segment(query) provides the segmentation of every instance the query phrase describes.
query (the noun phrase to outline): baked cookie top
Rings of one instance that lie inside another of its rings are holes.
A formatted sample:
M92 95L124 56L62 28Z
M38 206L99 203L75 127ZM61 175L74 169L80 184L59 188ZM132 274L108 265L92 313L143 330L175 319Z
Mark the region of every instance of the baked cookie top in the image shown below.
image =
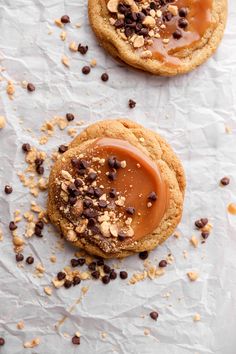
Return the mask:
M109 121L104 121L91 126L73 141L68 151L63 154L62 158L57 161L52 170L49 183L49 197L48 210L51 221L58 226L67 240L82 248L86 248L89 252L104 256L125 256L128 250L139 251L139 244L143 242L147 235L153 235L156 245L164 235L157 237L153 234L159 227L165 217L176 202L181 204L174 211L177 216L170 228L175 227L181 215L183 198L184 182L184 174L178 162L176 166L179 170L173 172L181 174L182 181L179 187L175 176L175 182L162 165L153 159L143 146L147 131L142 127L144 133L135 144L126 132L127 128L119 121L110 121L110 133L102 134ZM120 136L117 127L122 128L125 139ZM169 231L167 226L164 238L168 236ZM174 181L177 189L172 191ZM171 151L170 163L174 154ZM153 149L158 150L158 146L153 146ZM153 241L150 248L154 248ZM116 138L114 132L118 132Z
M89 0L89 11L91 24L95 32L100 39L102 44L114 55L134 66L157 74L168 75L173 75L189 71L207 59L213 52L216 48L223 34L226 20L227 4L227 0L143 0L139 1L131 0Z

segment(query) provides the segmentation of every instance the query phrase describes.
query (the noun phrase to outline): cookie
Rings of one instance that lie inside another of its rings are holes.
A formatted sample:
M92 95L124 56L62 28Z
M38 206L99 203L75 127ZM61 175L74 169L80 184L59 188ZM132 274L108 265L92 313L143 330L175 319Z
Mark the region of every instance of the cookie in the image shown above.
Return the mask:
M88 0L88 6L90 23L101 45L113 56L120 59L133 67L158 75L169 76L186 73L192 70L207 60L214 52L218 46L223 35L227 16L227 0L149 0L145 1L123 0Z
M122 258L137 252L153 249L167 239L173 232L181 219L185 187L185 176L181 163L167 143L157 134L129 120L120 119L100 121L88 127L72 141L67 150L56 162L52 168L49 180L48 215L50 220L59 230L65 239L75 246L83 249L92 254L106 258Z

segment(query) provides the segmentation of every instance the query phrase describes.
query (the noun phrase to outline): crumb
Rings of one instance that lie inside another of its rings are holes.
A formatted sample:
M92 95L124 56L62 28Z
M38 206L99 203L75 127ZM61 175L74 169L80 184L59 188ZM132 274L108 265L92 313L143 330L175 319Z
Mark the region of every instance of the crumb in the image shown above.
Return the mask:
M93 59L90 61L90 65L93 69L97 64L97 63L96 59Z
M64 66L69 67L70 66L68 57L67 57L64 55L63 54L61 61Z
M52 288L48 287L44 287L44 292L49 296L53 295L52 294Z
M4 117L2 116L0 116L0 129L3 129L6 125L6 121Z
M56 263L57 259L55 255L51 255L53 256L50 256L50 260L52 263Z
M194 271L191 271L187 273L187 275L191 281L195 281L199 278L199 274L198 273Z
M61 19L56 19L54 22L58 27L63 28L64 26L64 25L61 21Z
M73 52L77 52L78 50L78 44L77 46L75 41L72 41L69 45L69 49Z
M40 339L38 338L36 338L32 340L24 343L24 348L33 348L39 345L40 343Z
M150 335L150 330L148 329L144 329L144 335L146 336Z
M199 243L198 238L197 240L196 236L193 235L190 240L190 243L195 247L193 248L197 248Z
M196 322L201 320L201 318L200 314L196 313L193 317L193 321Z
M21 330L24 329L25 325L23 321L19 321L16 326L18 327L16 328Z

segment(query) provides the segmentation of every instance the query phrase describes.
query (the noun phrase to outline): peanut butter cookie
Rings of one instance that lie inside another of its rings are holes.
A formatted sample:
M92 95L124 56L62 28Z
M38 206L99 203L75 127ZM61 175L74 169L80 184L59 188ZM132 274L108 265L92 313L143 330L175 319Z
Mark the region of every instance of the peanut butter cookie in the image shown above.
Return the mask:
M88 3L90 23L101 45L113 56L122 60L133 67L147 71L157 75L170 76L186 73L192 70L207 60L214 52L218 46L223 35L227 16L227 0L149 0L145 1L125 0L89 0Z
M77 247L82 248L92 254L106 258L120 258L146 250L151 250L168 238L172 233L181 219L185 187L185 177L181 163L167 143L157 134L129 120L120 119L100 121L90 126L74 139L68 149L54 165L50 174L49 183L48 214L51 221L60 231L65 239Z

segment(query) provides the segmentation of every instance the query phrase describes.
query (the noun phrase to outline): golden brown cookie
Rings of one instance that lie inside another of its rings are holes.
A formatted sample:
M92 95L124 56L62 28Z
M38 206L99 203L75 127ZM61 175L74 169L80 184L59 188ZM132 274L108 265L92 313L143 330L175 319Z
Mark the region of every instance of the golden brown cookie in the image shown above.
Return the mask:
M149 0L145 1L123 0L88 0L89 17L91 25L102 46L113 56L122 60L133 67L158 75L171 76L186 73L192 70L207 60L214 52L218 46L223 35L227 16L227 0Z
M172 233L181 219L185 187L185 175L181 164L169 145L157 134L129 120L121 119L100 121L90 126L75 138L70 145L68 150L57 160L52 169L49 180L48 214L51 221L60 231L65 239L77 247L82 248L92 254L106 258L120 258L146 250L151 250L168 238Z

